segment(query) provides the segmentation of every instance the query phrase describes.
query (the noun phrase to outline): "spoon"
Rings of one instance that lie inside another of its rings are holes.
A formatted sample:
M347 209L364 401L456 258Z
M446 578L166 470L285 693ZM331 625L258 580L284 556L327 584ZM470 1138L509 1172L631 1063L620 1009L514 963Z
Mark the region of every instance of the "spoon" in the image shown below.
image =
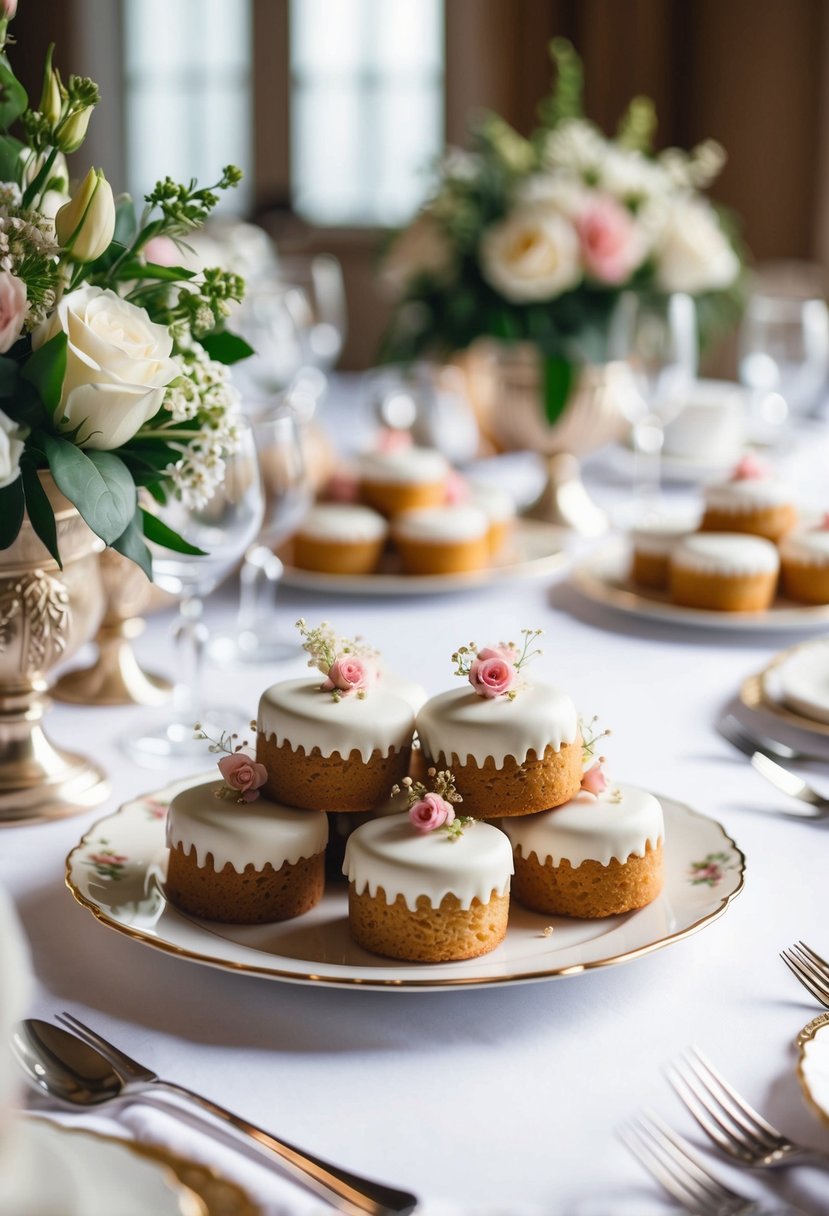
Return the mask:
M403 1216L413 1211L417 1201L413 1196L360 1177L309 1155L196 1093L172 1082L162 1080L154 1073L130 1060L132 1076L121 1076L103 1053L66 1030L38 1019L27 1019L17 1025L11 1040L12 1051L32 1085L60 1102L79 1107L95 1107L118 1098L162 1088L195 1101L235 1128L278 1155L286 1171L344 1212L369 1216Z

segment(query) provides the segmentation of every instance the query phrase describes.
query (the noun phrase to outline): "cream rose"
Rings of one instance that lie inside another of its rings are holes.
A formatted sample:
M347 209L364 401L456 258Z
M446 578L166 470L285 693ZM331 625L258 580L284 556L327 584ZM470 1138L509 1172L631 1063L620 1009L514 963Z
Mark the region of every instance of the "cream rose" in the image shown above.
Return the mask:
M667 212L654 249L657 285L664 291L695 294L727 287L737 278L740 270L739 258L722 231L715 210L700 198L686 198L671 205Z
M481 242L481 259L484 278L507 299L516 303L548 300L575 286L581 278L579 238L571 222L554 209L541 203L518 205L511 214L488 229Z
M24 448L23 440L26 433L0 409L0 490L11 484L18 478L20 471L20 461Z
M68 336L67 365L56 423L63 432L79 428L76 441L80 447L109 451L125 444L160 408L166 387L180 372L171 358L172 340L167 327L152 322L146 311L117 296L113 291L86 285L62 298L51 317L33 332L33 345L35 350L62 331Z

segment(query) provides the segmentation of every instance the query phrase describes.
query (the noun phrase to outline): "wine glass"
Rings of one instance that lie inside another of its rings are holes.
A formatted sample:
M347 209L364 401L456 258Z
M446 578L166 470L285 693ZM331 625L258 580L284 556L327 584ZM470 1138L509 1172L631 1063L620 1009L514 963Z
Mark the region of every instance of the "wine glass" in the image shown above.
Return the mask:
M283 282L301 290L306 308L304 316L299 316L299 329L302 340L304 361L326 373L332 371L340 356L345 340L347 325L347 309L342 269L338 260L331 254L304 255L300 254L279 255L279 271Z
M761 289L750 296L741 325L739 339L739 372L741 381L750 391L753 420L762 428L775 430L790 417L805 417L818 406L825 391L829 364L829 311L823 297L800 298L767 292Z
M252 416L267 413L294 379L305 361L305 342L304 333L311 306L300 287L286 285L270 274L250 284L233 320L233 327L253 348L253 355L233 365L232 378L241 395L246 413Z
M224 476L205 505L196 508L174 498L156 509L159 519L206 553L198 557L153 546L154 581L164 590L179 597L179 614L172 631L177 651L175 666L176 677L172 712L150 719L123 742L134 759L154 762L164 758L203 755L204 744L194 738L193 724L200 722L210 734L246 728L251 715L235 707L221 707L206 703L202 683L204 654L209 634L202 619L203 601L234 569L240 558L259 533L263 518L264 500L253 430L245 418L237 417L238 448L225 458Z
M265 501L263 521L259 534L246 551L240 574L240 601L235 634L218 637L211 647L211 653L222 662L232 661L261 663L295 657L300 652L299 641L284 638L276 626L274 612L276 591L283 572L283 563L274 550L294 532L310 506L312 494L298 420L289 408L252 422Z

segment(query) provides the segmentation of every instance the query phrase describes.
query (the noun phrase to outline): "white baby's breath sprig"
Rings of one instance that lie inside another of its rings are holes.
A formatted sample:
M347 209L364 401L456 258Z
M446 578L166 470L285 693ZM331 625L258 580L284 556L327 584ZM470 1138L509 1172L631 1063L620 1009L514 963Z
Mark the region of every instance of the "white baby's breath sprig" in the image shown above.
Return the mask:
M599 720L598 715L594 715L589 721L579 719L579 729L582 741L582 752L584 764L595 758L604 764L605 756L595 757L595 750L601 739L610 736L612 732L609 728L599 729L597 725Z

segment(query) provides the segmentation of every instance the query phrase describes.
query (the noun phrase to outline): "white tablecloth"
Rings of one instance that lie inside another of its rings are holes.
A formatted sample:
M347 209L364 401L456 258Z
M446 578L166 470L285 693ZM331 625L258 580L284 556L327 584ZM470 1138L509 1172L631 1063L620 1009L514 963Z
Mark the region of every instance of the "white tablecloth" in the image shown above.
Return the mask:
M523 584L455 597L382 601L283 593L280 612L287 631L298 616L332 620L343 634L362 633L434 693L453 684L449 655L460 642L514 636L522 626L543 627L545 654L537 670L572 693L580 709L613 728L606 749L615 776L673 795L720 821L747 855L746 888L722 918L701 932L633 962L547 983L439 993L346 991L297 986L222 972L176 959L109 931L75 903L63 885L64 856L99 815L183 772L180 766L154 772L134 766L116 744L148 711L53 707L47 723L54 740L93 753L112 774L113 795L102 810L50 825L6 828L0 834L0 881L11 889L31 942L38 982L32 1013L46 1018L67 1007L164 1075L203 1092L318 1155L418 1192L436 1213L535 1213L560 1216L661 1212L668 1206L614 1134L618 1125L644 1106L656 1109L673 1125L701 1140L661 1070L685 1045L697 1042L750 1099L789 1134L829 1150L829 1133L807 1109L794 1072L793 1038L817 1010L778 959L778 951L800 937L829 954L826 886L829 828L785 821L768 813L785 802L714 731L715 720L744 679L792 639L760 634L702 633L622 618L587 604L560 581ZM228 1153L221 1160L276 1212L304 1211L317 1202L272 1181L268 1172ZM303 667L210 671L210 681L224 700L240 699L254 714L261 687ZM812 1213L829 1212L829 1177L805 1168L774 1176L775 1190ZM168 616L160 614L136 646L141 659L156 670L172 669ZM207 609L211 628L232 626L236 592L228 587ZM757 1181L717 1161L715 1171L749 1192ZM124 1113L121 1124L147 1132L147 1110ZM603 497L616 502L619 490L606 481Z

